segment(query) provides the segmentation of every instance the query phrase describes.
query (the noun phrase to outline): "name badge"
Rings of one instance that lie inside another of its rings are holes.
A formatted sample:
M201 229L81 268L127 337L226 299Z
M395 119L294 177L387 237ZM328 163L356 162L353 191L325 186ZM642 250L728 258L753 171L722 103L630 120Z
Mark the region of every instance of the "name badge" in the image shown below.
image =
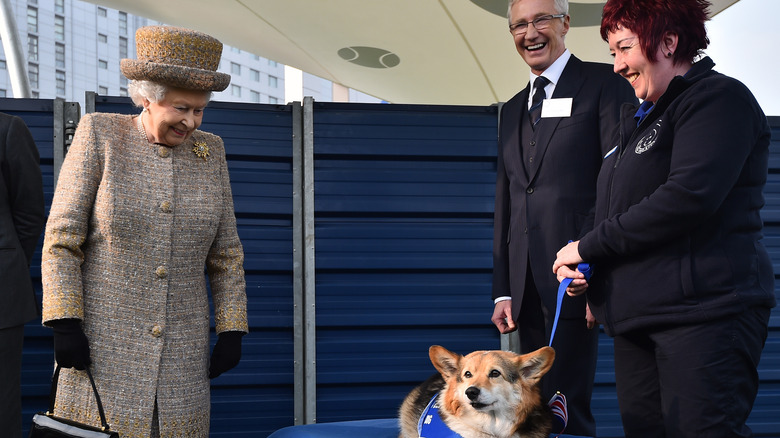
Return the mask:
M571 98L554 98L552 99L545 99L543 102L541 116L543 118L566 117L570 117L573 99Z

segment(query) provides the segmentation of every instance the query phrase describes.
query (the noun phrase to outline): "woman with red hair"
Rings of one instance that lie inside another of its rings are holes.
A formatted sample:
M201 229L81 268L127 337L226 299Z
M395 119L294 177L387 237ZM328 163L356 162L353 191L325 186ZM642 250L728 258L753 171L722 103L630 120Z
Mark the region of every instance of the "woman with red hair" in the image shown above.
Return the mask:
M626 437L743 437L752 435L746 423L758 390L757 367L766 338L770 310L776 304L772 263L761 241L763 224L760 214L767 174L770 133L766 117L750 92L741 82L716 72L712 59L700 55L709 43L704 25L710 3L704 0L609 0L604 7L601 33L614 57L614 70L629 81L642 102L638 107L624 106L614 148L605 156L598 182L594 230L560 250L552 269L560 278L574 278L568 290L572 296L586 292L590 308L614 340L617 393ZM585 260L594 266L589 284L573 267Z

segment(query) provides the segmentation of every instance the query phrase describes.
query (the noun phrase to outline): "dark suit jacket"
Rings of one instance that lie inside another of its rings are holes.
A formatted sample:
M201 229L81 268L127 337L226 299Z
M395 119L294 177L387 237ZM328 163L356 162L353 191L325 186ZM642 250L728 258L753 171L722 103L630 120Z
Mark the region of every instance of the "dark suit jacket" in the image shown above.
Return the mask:
M38 314L38 308L30 276L29 266L45 223L43 190L38 150L28 129L20 118L0 112L0 329L21 325L35 318Z
M552 98L572 97L571 117L542 119L537 126L536 169L529 175L522 164L521 129L526 125L529 85L503 106L500 120L494 228L494 253L493 298L511 295L513 316L518 318L528 268L530 264L536 286L547 309L554 313L558 282L551 270L557 251L570 240L577 240L584 232L583 228L595 202L597 177L604 155L613 147L620 107L623 102L637 102L633 90L627 81L613 72L609 64L582 62L573 55L565 66ZM575 299L567 298L561 312L562 319L584 317L585 294Z

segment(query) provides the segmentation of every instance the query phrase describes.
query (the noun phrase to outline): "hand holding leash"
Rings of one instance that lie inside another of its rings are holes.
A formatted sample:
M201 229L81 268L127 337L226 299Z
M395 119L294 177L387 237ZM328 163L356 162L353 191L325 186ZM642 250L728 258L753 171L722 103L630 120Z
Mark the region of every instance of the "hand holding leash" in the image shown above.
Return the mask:
M591 274L583 272L579 269L575 270L570 267L578 264L587 266L579 253L578 248L579 241L569 241L568 244L558 251L556 260L553 265L553 273L555 273L559 282L569 279L566 291L569 296L577 296L585 292L588 286L587 281Z
M569 243L557 253L557 258L553 266L553 271L558 277L560 284L558 289L556 310L551 333L549 345L552 346L560 314L563 297L565 293L574 296L581 294L587 287L587 282L590 278L592 274L591 266L583 261L578 251L578 245L579 241L573 242L569 240ZM576 271L571 270L568 266L577 263ZM580 285L570 286L576 280ZM591 324L588 320L588 327L591 328Z

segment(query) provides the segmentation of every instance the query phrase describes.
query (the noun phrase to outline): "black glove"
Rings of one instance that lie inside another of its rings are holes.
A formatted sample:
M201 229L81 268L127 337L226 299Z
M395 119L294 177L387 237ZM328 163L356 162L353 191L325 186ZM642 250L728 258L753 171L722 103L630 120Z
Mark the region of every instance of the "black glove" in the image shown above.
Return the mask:
M54 340L54 350L56 362L63 368L74 368L78 370L84 370L87 366L91 364L90 351L88 340L81 327L79 319L61 319L47 322L53 328Z
M236 331L229 331L218 334L218 339L211 355L209 370L209 378L212 379L233 368L238 365L242 355L241 344L244 333Z

